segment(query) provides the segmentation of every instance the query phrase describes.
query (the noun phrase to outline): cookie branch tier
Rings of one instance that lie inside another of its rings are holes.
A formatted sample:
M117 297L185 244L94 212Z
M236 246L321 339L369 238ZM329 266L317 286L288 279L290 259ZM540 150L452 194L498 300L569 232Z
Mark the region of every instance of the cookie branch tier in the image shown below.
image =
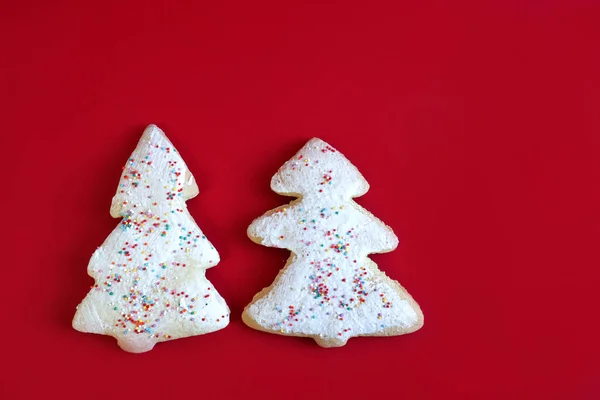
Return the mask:
M94 253L88 265L88 274L96 280L89 293L78 307L72 325L79 331L114 336L123 350L138 353L151 350L156 343L215 331L225 327L229 320L229 310L224 300L205 277L205 270L219 263L219 255L190 215L185 202L198 194L198 188L183 159L162 131L153 124L146 128L136 148L124 166L117 192L113 199L110 213L115 218L121 218L121 222Z
M246 324L256 329L278 334L310 337L323 347L343 346L349 338L356 336L386 336L406 334L418 330L423 324L423 315L418 305L402 286L379 271L376 264L368 258L368 254L388 252L397 247L398 240L390 228L351 199L368 192L369 185L356 168L338 151L320 139L313 138L295 156L283 165L271 181L271 187L276 193L299 198L289 204L270 211L253 221L248 230L249 237L254 241L265 246L289 249L292 253L287 263L272 285L260 292L244 310L243 319Z

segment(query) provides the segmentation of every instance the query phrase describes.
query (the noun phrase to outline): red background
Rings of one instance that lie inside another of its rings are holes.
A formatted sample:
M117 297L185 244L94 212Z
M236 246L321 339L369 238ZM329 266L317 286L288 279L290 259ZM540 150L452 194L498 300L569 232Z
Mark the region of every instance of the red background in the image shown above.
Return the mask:
M0 68L4 185L2 283L2 369L0 394L7 399L59 394L64 398L362 398L547 398L591 399L600 397L600 356L598 310L600 207L600 24L600 3L592 1L502 1L472 2L401 1L353 3L348 1L196 2L2 2ZM371 191L357 201L393 228L402 242L395 252L373 257L382 270L401 282L420 304L426 317L423 330L396 338L356 338L340 349L320 349L312 340L271 335L248 329L239 316L254 294L273 280L289 252L253 245L244 232L254 217L289 200L270 192L269 181L279 166L315 135L341 150L371 183ZM75 308L93 282L86 274L87 260L118 222L108 215L123 164L148 123L156 123L166 131L196 177L202 194L188 203L192 215L221 254L221 263L206 274L232 307L231 326L214 334L160 344L150 353L135 356L121 351L113 338L78 333L70 327Z

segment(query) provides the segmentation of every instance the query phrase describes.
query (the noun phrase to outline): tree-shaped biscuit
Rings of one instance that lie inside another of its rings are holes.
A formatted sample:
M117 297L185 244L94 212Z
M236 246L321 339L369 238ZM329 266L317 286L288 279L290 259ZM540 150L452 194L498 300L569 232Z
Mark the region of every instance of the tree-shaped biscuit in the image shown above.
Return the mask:
M148 351L158 342L207 333L224 328L229 323L229 310L225 302L205 276L205 270L219 263L219 255L189 214L185 201L198 195L198 187L182 158L162 131L153 124L146 128L140 141L124 167L117 192L112 201L111 216L123 219L105 241L94 253L88 265L88 274L96 280L89 293L78 307L72 326L79 331L114 336L123 350L136 353Z
M368 254L388 252L397 247L398 240L390 228L351 199L368 192L369 185L356 168L338 151L320 139L313 138L294 157L285 163L271 180L271 188L277 193L298 198L287 205L270 211L255 220L248 229L248 235L254 241L262 245L289 249L292 253L286 265L271 285L256 295L243 312L243 320L249 326L263 331L286 335L312 337L322 347L342 346L353 336L388 336L405 334L418 330L423 324L423 315L418 305L399 283L389 278L368 258Z

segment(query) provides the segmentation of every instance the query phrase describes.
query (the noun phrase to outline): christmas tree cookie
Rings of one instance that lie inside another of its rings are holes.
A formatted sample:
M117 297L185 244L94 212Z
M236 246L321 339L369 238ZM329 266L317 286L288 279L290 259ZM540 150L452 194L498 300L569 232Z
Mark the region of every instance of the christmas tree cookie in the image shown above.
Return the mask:
M368 192L369 185L356 168L338 151L320 139L314 137L295 156L283 165L271 180L271 189L281 195L298 197L289 204L270 211L253 221L248 230L249 237L254 241L265 246L289 249L293 253L272 284L258 293L243 312L243 321L252 328L276 334L311 337L322 347L343 346L349 338L357 336L385 336L400 335L416 331L423 326L423 315L418 305L399 283L389 278L368 258L368 254L388 252L397 247L398 240L390 228L351 199Z
M88 294L78 306L72 325L78 331L114 336L123 350L138 353L149 351L159 342L208 333L224 328L229 323L229 310L224 300L205 277L205 270L219 263L219 255L190 215L185 202L198 194L198 188L183 159L162 131L156 125L150 125L145 130L136 148L124 166L117 192L113 199L110 211L113 218L121 218L120 223L93 254L88 266L88 274L96 280Z

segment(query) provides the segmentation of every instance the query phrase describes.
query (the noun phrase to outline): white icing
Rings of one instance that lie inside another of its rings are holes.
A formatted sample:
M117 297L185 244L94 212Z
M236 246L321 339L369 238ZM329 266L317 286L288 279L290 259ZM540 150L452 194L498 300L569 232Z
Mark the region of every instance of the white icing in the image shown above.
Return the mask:
M181 156L158 127L150 125L144 132L140 141L124 167L118 189L111 206L111 216L122 218L121 222L94 253L88 266L88 273L97 282L79 306L73 321L74 328L80 331L110 335L118 339L120 346L127 351L138 352L148 351L158 342L211 332L225 327L229 320L229 310L225 302L205 276L205 270L219 263L219 255L189 214L185 201L197 194L197 187Z
M249 317L265 329L286 334L298 334L313 337L342 345L352 336L373 335L394 329L407 331L421 323L422 314L412 299L399 285L380 272L367 254L387 252L396 248L398 241L391 229L378 219L354 202L351 198L364 194L369 186L357 169L340 153L321 140L316 138L311 140L291 159L282 166L271 182L271 188L278 193L301 197L290 204L271 211L254 221L248 229L249 237L257 239L265 246L285 248L293 251L288 264L280 273L276 281L266 294L249 305L245 311Z

